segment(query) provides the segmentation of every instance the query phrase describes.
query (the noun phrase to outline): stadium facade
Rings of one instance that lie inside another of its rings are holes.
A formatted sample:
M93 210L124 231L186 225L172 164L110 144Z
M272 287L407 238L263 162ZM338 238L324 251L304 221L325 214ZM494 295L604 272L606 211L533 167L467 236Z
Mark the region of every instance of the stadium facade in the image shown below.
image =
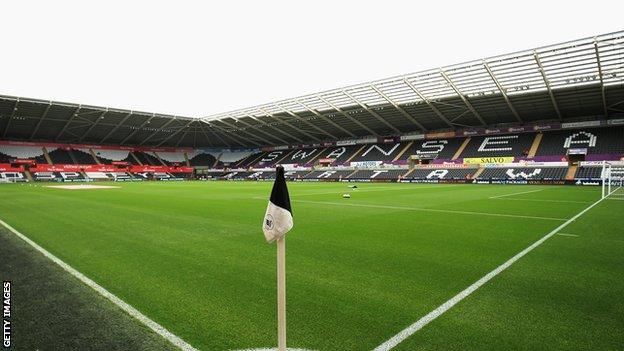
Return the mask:
M624 156L624 32L617 32L347 87L200 118L183 117L0 95L0 178L13 181L55 181L213 179L273 179L276 164L285 165L290 179L309 181L367 181L509 183L600 184L603 160L620 165Z

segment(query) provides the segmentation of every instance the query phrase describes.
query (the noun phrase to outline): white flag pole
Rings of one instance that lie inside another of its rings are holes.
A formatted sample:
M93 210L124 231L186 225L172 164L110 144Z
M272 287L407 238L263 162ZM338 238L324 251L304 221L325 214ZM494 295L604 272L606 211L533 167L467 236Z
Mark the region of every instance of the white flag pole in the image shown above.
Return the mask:
M277 240L277 281L278 323L278 351L286 351L286 256L285 237L283 236Z

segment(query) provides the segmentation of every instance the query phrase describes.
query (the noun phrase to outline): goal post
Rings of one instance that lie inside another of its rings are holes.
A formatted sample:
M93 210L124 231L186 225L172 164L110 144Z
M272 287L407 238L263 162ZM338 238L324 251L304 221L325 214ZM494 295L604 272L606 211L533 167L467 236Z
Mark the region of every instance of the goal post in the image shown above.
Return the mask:
M622 187L624 179L624 165L620 162L610 162L604 161L602 165L602 171L601 176L602 182L601 186L602 190L602 199L613 194ZM624 195L624 194L616 194L619 196Z

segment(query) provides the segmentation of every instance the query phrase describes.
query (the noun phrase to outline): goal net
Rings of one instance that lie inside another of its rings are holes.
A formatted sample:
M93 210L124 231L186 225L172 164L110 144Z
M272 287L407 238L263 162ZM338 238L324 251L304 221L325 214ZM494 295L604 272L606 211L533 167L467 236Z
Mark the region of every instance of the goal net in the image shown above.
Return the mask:
M624 179L624 164L621 162L604 162L602 169L602 197L613 196L624 196L624 189L622 188Z

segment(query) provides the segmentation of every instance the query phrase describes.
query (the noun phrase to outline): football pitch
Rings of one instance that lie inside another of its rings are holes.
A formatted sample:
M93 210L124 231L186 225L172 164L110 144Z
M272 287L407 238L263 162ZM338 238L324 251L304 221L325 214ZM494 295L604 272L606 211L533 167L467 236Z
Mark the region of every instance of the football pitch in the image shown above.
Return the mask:
M614 196L599 202L600 187L365 183L357 183L357 189L348 188L352 183L289 183L295 227L287 236L287 318L289 347L310 350L428 350L587 349L616 350L624 346L624 197ZM0 185L0 219L185 341L200 350L235 350L276 347L276 246L266 244L261 227L272 182L145 182L105 184L120 187L108 189L68 190L21 184Z

